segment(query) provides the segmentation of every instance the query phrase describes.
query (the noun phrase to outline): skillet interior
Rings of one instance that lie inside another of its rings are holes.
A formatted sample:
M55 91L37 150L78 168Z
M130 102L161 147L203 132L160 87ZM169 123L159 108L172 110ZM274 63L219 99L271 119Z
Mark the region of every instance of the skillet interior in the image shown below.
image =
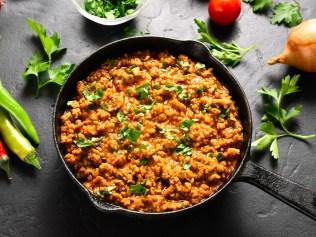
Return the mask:
M53 126L54 140L59 156L71 177L90 198L93 203L99 210L107 212L121 212L127 214L138 214L153 215L168 214L185 211L202 204L211 199L218 194L234 179L241 169L242 165L248 157L249 149L251 141L252 127L251 115L247 99L239 83L228 69L216 59L212 57L208 48L201 43L196 41L181 41L167 38L147 36L145 37L137 37L120 40L107 45L101 48L80 63L69 77L61 89L58 95L54 110ZM242 146L242 156L235 172L229 180L215 193L208 198L197 204L186 208L174 211L159 213L148 213L133 211L95 200L75 177L69 167L65 162L63 158L65 152L59 141L59 116L65 111L67 101L72 99L75 95L76 89L76 82L85 79L91 72L97 68L108 58L113 58L125 53L139 50L146 49L157 51L167 50L171 53L175 55L182 53L187 55L194 60L203 63L208 67L213 68L214 74L229 90L239 109L239 114L244 130L244 142Z

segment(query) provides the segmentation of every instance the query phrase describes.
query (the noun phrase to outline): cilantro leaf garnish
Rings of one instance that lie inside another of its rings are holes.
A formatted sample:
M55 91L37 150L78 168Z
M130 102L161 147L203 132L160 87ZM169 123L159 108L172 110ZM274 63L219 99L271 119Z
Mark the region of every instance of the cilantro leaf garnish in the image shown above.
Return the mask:
M149 159L147 158L143 158L139 161L139 165L141 166L144 166L148 164L149 163Z
M183 120L182 122L181 120L180 127L184 132L189 132L190 127L195 123L193 120Z
M74 143L80 148L86 148L91 147L97 145L97 143L101 141L103 139L98 137L97 137L93 137L89 139L82 138L78 138L74 140Z
M243 2L248 3L252 6L253 10L253 12L258 12L266 10L272 6L272 0L243 0Z
M165 85L164 89L168 91L175 91L177 95L178 93L178 95L181 94L183 91L183 87L179 85L176 85L168 84L166 85Z
M139 183L138 184L132 185L131 184L129 188L131 193L137 195L146 195L148 192L149 191L143 184Z
M182 166L184 170L189 170L191 168L191 164L189 163L184 163Z
M136 92L138 96L139 99L147 99L149 96L150 84L148 83L146 83L136 88Z
M198 62L198 63L195 64L195 68L198 72L199 71L203 69L207 69L206 68L205 64L203 64Z
M251 46L247 48L241 48L238 44L234 42L230 43L221 43L212 37L209 33L205 22L201 20L197 19L194 19L195 24L198 26L198 32L200 35L200 41L209 44L209 46L211 50L212 55L225 64L233 67L240 63L242 57L255 47L254 45Z
M300 10L300 6L298 2L295 1L291 3L289 2L281 2L276 5L275 6L273 10L274 12L270 22L273 24L279 24L284 23L286 26L291 27L295 26L301 23L302 21L302 16Z
M124 122L126 120L125 115L122 111L119 111L117 114L117 118L120 123Z
M189 145L185 142L181 142L176 146L175 150L177 154L181 154L187 156L188 156L192 155L192 151L193 152L191 147L189 147Z
M103 89L99 88L94 92L89 89L90 88L86 88L83 90L83 94L86 99L92 102L96 101L102 98L104 94L104 93Z
M229 117L230 113L230 109L224 109L223 111L219 116L220 118L227 119Z
M292 78L289 75L282 79L281 83L281 87L279 91L273 88L262 87L258 92L267 97L268 101L264 108L265 113L262 119L263 121L261 124L260 129L264 135L252 143L252 147L256 147L257 150L262 151L270 145L270 150L272 155L275 159L279 159L279 150L277 142L280 137L289 136L297 139L304 140L316 137L316 134L304 135L296 134L290 131L287 125L289 121L290 121L300 115L301 110L301 106L297 105L293 107L288 110L282 107L282 103L285 96L290 95L296 93L300 91L297 85L300 76L295 74ZM279 134L276 129L276 125L280 127L284 132Z
M141 133L138 129L134 128L124 127L126 128L121 129L119 133L119 139L127 139L133 144L135 144L140 136L141 134Z

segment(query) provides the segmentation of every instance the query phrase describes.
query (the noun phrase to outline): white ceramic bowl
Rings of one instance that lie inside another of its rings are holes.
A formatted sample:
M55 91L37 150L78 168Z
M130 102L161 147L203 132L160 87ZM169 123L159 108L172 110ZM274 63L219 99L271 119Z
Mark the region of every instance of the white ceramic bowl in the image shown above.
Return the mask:
M124 23L133 19L137 16L147 3L150 0L140 0L140 2L138 6L132 14L120 18L110 19L102 18L91 14L86 11L84 5L85 0L72 0L72 2L81 15L90 20L102 25L116 25Z

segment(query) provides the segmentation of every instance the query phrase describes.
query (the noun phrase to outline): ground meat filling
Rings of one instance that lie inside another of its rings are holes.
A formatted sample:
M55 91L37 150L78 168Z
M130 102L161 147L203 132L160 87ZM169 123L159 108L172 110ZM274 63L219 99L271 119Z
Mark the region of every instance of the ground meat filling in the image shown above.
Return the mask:
M61 124L60 134L61 142L66 151L65 160L77 177L89 191L99 199L133 210L148 212L164 212L184 208L198 203L215 192L230 178L240 158L240 151L243 140L242 127L238 114L238 110L227 89L214 76L211 69L200 63L193 61L185 55L173 55L167 52L139 51L106 61L101 67L94 71L85 79L77 82L77 96L67 103L67 109L60 118Z

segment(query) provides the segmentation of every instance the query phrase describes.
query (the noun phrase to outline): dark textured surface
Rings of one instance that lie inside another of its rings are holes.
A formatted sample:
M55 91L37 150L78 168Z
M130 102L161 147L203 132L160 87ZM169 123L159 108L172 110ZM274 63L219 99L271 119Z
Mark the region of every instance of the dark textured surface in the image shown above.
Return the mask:
M128 234L168 236L180 235L184 236L215 232L218 236L315 236L316 230L315 222L290 207L249 184L235 183L213 202L189 215L173 218L148 221L113 215L102 214L93 208L67 175L57 156L53 143L51 123L52 117L52 110L56 96L57 90L51 87L43 91L39 100L33 97L33 86L20 79L20 74L37 45L24 19L28 16L32 17L45 25L49 29L61 33L62 45L68 48L67 54L62 60L77 63L104 44L123 37L123 28L127 25L155 35L186 39L197 39L195 27L192 22L194 17L207 19L207 1L197 0L153 0L136 20L119 27L103 27L87 21L80 16L73 7L70 0L56 1L8 0L6 6L0 13L0 75L4 84L21 102L29 112L39 132L42 143L38 150L42 160L42 171L36 171L26 166L16 159L12 159L13 179L11 183L7 182L4 176L0 173L0 236L79 236L83 235L92 236L102 235L121 236ZM258 48L246 57L242 64L232 70L239 80L248 97L253 114L255 133L259 124L261 99L256 90L263 85L278 85L280 78L288 73L297 73L285 66L267 66L264 61L281 51L287 36L288 28L271 25L265 15L254 15L248 5L244 5L242 14L236 25L226 28L217 28L211 24L213 34L222 40L235 40L244 46L255 43ZM279 143L281 151L279 161L275 162L266 154L253 156L252 160L275 172L302 184L311 190L316 190L316 140L306 143L284 137ZM298 121L297 132L315 132L316 117L315 74L303 75L300 85L303 91L294 101L303 104L303 114ZM316 7L313 0L301 1L303 15L305 19L316 17Z

